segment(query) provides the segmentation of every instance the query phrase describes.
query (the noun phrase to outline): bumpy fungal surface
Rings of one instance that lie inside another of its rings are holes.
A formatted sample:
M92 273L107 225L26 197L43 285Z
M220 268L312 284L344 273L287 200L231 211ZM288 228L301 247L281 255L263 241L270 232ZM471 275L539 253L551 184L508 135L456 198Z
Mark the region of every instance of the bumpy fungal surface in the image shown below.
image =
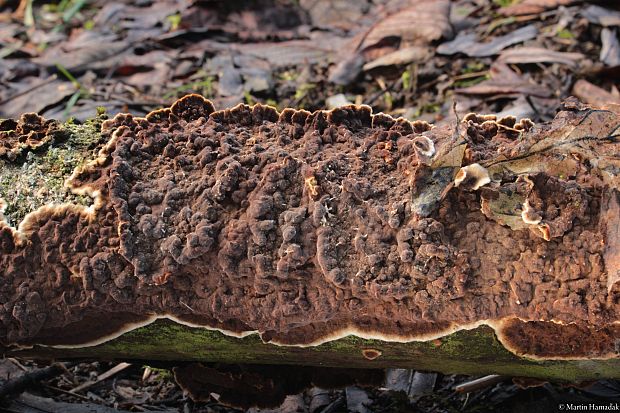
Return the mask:
M618 290L620 242L618 236L620 148L617 142L619 118L614 110L592 109L570 100L552 123L534 126L530 121L470 115L455 124L439 127L371 113L370 108L352 106L314 113L256 105L216 111L209 101L192 94L142 119L123 114L103 123L101 135L108 141L93 161L77 169L67 184L75 194L92 196L92 206L66 204L42 206L26 216L18 230L0 221L0 340L3 345L84 345L100 342L160 317L237 334L258 332L263 340L282 344L311 345L351 334L394 341L426 340L482 324L492 325L505 346L518 354L544 358L605 358L618 356Z

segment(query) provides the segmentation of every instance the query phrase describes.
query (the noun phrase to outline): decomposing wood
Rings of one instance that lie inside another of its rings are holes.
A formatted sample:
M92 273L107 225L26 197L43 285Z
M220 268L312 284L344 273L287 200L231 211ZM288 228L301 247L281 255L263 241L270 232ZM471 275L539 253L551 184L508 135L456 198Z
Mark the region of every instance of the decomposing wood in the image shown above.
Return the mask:
M192 94L143 118L122 115L81 125L62 124L32 115L0 123L0 190L5 218L0 224L0 340L5 354L44 357L82 357L272 363L359 367L397 367L481 374L487 373L569 380L620 376L618 279L620 275L618 108L592 108L570 99L551 123L535 125L528 121L471 114L453 124L437 126L372 113L369 107L350 106L314 113L256 105L218 111L204 98Z

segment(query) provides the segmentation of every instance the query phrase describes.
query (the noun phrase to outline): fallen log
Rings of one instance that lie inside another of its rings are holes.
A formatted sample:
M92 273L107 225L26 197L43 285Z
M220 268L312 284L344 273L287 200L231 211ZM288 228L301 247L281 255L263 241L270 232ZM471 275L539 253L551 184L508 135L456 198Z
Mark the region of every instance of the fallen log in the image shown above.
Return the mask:
M496 374L566 380L620 377L618 280L620 276L619 116L617 107L592 108L570 99L552 122L534 126L530 121L471 114L449 125L434 127L424 122L395 119L358 105L318 112L243 105L218 112L201 96L190 95L141 119L122 114L105 121L103 115L83 125L63 124L31 114L0 122L0 198L4 215L0 225L0 342L4 355L33 357L185 360L360 367L401 367L473 374Z

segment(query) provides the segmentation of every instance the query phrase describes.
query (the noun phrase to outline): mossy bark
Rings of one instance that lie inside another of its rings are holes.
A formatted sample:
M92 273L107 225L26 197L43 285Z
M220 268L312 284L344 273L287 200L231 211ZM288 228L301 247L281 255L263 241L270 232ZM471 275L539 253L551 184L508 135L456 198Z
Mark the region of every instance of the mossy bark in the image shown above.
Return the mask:
M38 346L29 349L5 350L4 355L19 357L66 359L81 358L110 360L173 361L193 361L235 363L296 365L331 367L376 368L394 367L472 375L495 374L572 382L604 378L620 378L620 360L557 360L539 361L517 356L504 348L490 327L483 326L470 330L462 330L434 341L401 343L365 339L349 336L312 347L279 346L265 343L255 334L240 338L228 336L218 331L185 326L166 319L160 319L151 324L129 332L115 339L96 346L77 348L58 348ZM381 355L375 359L369 361L364 355L364 350L377 350Z
M498 339L493 328L484 325L470 330L462 330L435 340L403 342L393 342L348 336L314 346L280 346L263 342L256 333L240 338L227 335L215 330L187 326L167 319L159 319L153 323L137 328L97 345L70 348L35 345L29 348L1 347L3 355L35 358L78 359L192 361L234 363L297 365L334 367L376 368L395 367L477 375L490 374L530 377L560 381L580 381L601 378L620 378L620 358L573 358L567 356L565 360L537 360L519 356L505 348ZM43 205L58 203L90 205L91 197L71 193L63 184L75 168L93 158L107 140L99 131L101 118L82 125L58 124L55 129L54 138L44 145L22 149L16 159L0 159L0 199L6 202L4 213L7 222L15 227L29 213ZM503 210L492 203L490 209L499 216ZM94 324L91 329L105 329ZM379 356L371 360L370 353ZM0 218L3 206L0 202Z

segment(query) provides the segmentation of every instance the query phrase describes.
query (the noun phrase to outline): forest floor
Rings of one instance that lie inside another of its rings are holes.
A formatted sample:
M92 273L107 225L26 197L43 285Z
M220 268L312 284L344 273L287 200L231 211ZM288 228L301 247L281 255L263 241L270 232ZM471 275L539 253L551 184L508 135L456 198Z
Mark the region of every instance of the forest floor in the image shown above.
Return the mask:
M620 6L617 1L533 0L261 0L251 1L164 0L112 1L100 0L20 1L0 0L0 118L17 117L24 112L37 112L49 118L82 122L104 109L110 115L124 111L140 115L171 104L176 98L194 92L210 98L217 108L260 102L283 108L325 109L351 103L370 105L374 111L438 124L470 112L527 117L536 122L551 120L563 99L573 95L590 104L620 103L620 40ZM476 378L407 371L389 371L385 387L352 387L330 390L313 388L287 398L282 406L271 410L252 408L251 412L457 412L535 412L560 411L562 403L606 405L620 401L620 384L614 380L583 384L580 389L505 377L486 378L481 388L455 391ZM30 383L23 393L8 396L0 412L88 412L145 411L174 412L239 412L214 401L194 404L175 383L169 369L135 364L97 362L61 365L56 372ZM50 364L7 359L0 361L0 381L37 373Z

